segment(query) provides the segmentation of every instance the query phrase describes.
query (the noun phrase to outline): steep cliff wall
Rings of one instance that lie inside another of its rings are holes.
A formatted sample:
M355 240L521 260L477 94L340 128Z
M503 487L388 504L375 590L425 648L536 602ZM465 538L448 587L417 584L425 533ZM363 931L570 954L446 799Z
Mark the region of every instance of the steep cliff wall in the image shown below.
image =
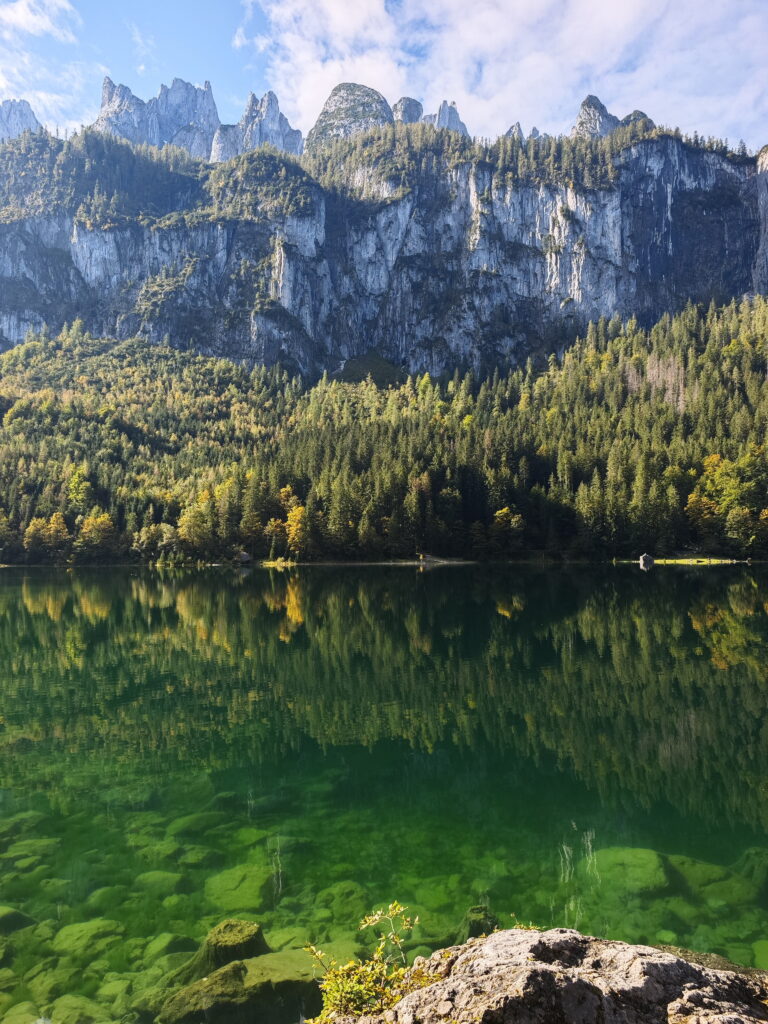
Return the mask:
M342 187L324 187L293 163L271 167L267 178L259 151L215 170L219 198L164 217L141 217L93 226L65 204L33 214L5 210L0 223L0 334L5 345L19 343L28 329L82 317L90 330L125 337L134 333L252 362L284 361L308 373L337 368L344 360L372 349L404 367L440 372L461 365L509 364L560 348L591 319L616 314L650 320L688 301L722 300L768 286L768 175L756 173L755 161L734 161L667 135L639 141L620 152L611 184L594 189L561 182L526 184L509 180L479 159L432 159L406 189L400 178L363 159L341 171ZM274 186L289 175L294 198L290 203Z

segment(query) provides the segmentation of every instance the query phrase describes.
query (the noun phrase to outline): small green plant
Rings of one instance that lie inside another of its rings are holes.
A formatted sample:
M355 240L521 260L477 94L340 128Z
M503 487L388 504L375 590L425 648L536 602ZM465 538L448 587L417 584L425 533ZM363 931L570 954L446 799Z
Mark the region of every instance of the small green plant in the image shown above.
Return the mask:
M371 958L367 960L352 960L342 965L312 945L305 947L324 972L320 984L323 994L323 1009L319 1016L307 1024L328 1024L343 1015L357 1015L367 1012L383 1012L409 992L428 984L433 979L425 972L412 969L408 972L403 940L418 922L418 918L412 919L407 916L407 908L395 901L385 909L376 910L361 921L360 930L368 928L380 929L379 939Z

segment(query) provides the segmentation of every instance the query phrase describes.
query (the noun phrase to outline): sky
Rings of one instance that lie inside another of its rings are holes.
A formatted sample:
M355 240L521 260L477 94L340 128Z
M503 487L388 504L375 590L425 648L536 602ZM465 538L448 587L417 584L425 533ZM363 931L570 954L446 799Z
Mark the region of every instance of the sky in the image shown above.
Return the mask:
M419 98L429 113L444 99L454 100L472 135L494 138L518 120L526 132L533 126L552 133L569 131L584 95L594 93L619 117L639 107L659 123L745 143L754 150L768 143L768 0L337 0L132 0L129 5L100 0L0 0L0 98L26 98L48 128L70 131L95 120L105 74L146 100L176 76L198 84L210 79L222 121L238 121L250 91L261 95L271 87L293 126L309 130L331 88L343 80L377 87L392 104L403 94Z

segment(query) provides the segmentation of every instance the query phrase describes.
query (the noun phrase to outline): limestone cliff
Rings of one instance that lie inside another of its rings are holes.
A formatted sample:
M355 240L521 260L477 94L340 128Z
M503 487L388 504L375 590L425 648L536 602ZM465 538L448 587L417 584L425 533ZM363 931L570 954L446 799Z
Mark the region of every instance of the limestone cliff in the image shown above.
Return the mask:
M325 103L316 123L307 135L306 146L308 151L319 149L334 139L347 138L393 122L394 118L393 113L386 100L379 92L369 87L353 83L342 83L334 88Z
M28 102L24 100L7 99L0 102L0 142L17 137L26 131L36 132L41 130L41 126Z
M459 138L456 155L434 155L428 138L421 168L404 186L403 170L362 158L336 167L334 187L325 186L294 163L254 151L238 165L223 164L194 189L174 171L158 192L166 206L152 215L90 218L62 200L41 204L21 190L0 216L0 344L17 344L29 330L82 317L90 331L120 337L139 335L255 363L281 361L310 374L338 368L345 360L373 349L408 370L450 371L456 366L510 365L562 348L590 319L617 314L650 322L688 301L726 300L753 290L768 291L768 175L751 160L735 160L666 135L636 141L615 156L615 176L601 188L564 181L512 181ZM138 206L142 195L127 197Z

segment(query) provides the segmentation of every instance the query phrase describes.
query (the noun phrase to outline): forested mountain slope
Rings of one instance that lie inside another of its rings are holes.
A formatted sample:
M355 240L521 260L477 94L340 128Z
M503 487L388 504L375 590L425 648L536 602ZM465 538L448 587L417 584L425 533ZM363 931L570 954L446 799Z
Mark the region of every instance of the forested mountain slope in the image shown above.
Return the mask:
M372 350L410 372L450 373L456 365L484 372L563 349L589 321L616 314L648 324L690 301L721 302L768 289L768 175L754 158L730 152L720 142L683 138L641 119L620 126L603 138L504 137L487 146L431 125L395 123L318 148L300 160L263 146L217 167L194 160L180 150L139 147L89 131L65 141L30 132L0 146L0 344L9 347L46 324L54 331L78 317L94 335L161 341L258 365L279 363L311 377Z
M483 379L458 373L441 384L426 374L386 387L327 378L311 386L277 368L249 371L226 360L201 357L137 340L92 340L77 324L54 339L43 336L0 355L0 554L5 560L216 559L246 553L320 557L399 557L426 550L437 554L506 557L542 549L553 554L636 554L645 548L660 553L692 548L741 556L768 552L768 301L759 297L719 309L690 307L646 330L617 318L590 326L586 336L540 373L529 366Z

